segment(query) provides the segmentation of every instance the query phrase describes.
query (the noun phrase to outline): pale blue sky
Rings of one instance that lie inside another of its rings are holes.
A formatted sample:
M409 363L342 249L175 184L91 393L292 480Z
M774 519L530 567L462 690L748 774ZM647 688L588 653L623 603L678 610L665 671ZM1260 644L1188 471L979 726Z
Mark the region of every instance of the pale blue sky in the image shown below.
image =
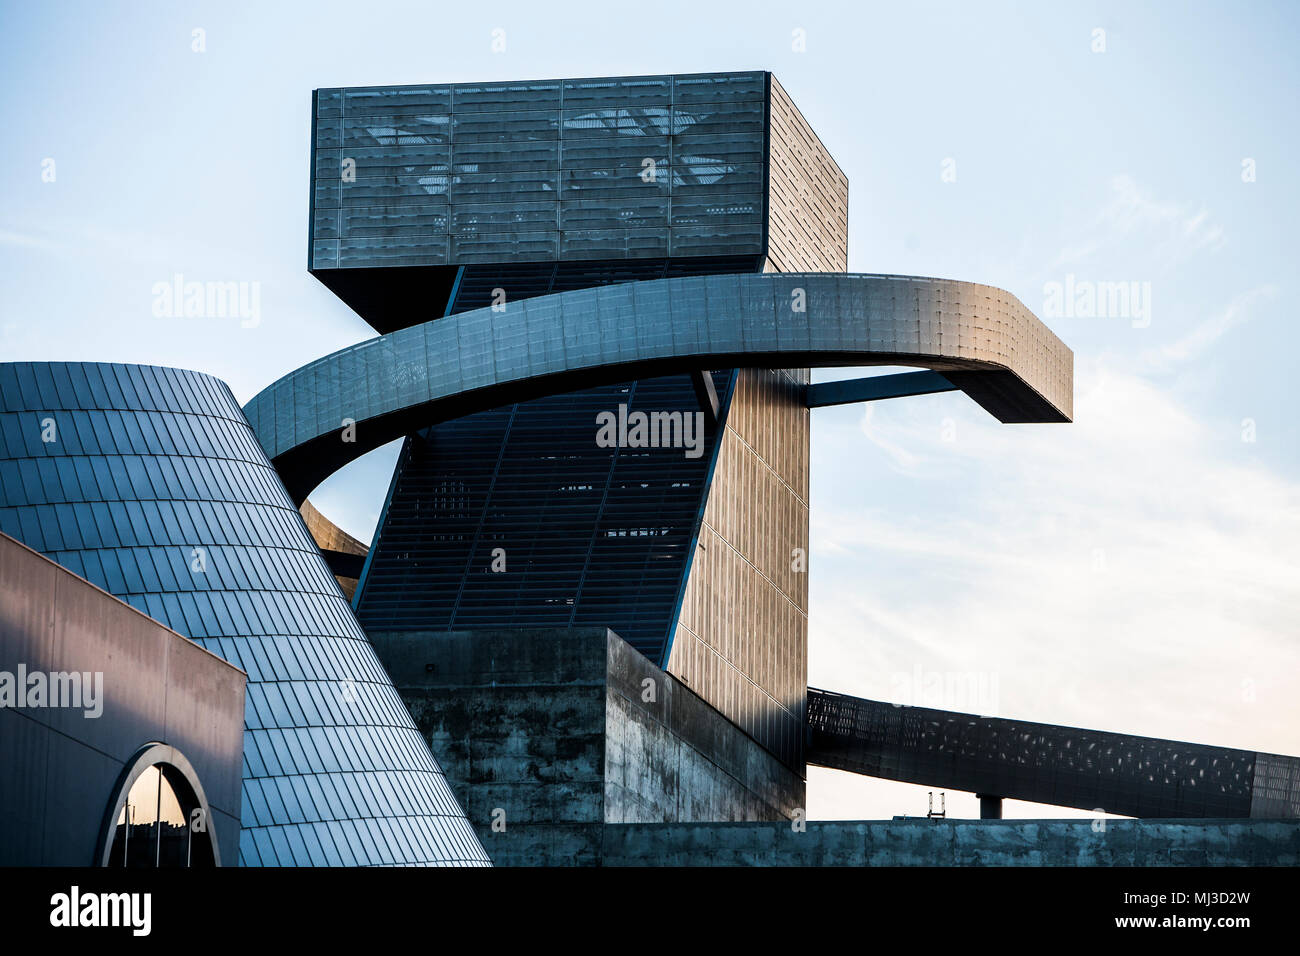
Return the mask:
M850 270L973 279L1008 289L1038 313L1076 351L1076 425L1000 426L958 393L814 413L811 684L900 701L916 676L982 679L998 714L1300 754L1300 654L1295 613L1300 586L1300 436L1291 384L1300 335L1289 304L1296 294L1300 8L1291 3L885 3L426 4L12 3L0 11L0 149L7 171L0 214L0 359L115 360L199 368L228 380L241 402L298 365L371 335L367 326L306 273L309 106L313 87L747 69L772 69L850 178ZM173 277L261 283L260 322L155 317L151 288ZM812 817L874 817L925 811L923 792L814 770L808 795ZM1046 283L1149 282L1151 319L1047 317ZM379 452L331 480L313 500L351 531L368 537L384 492L392 452ZM952 797L950 811L970 815L975 801ZM194 28L205 30L206 52L191 51ZM805 30L806 52L792 51L793 30ZM505 30L506 51L491 51L495 28ZM1105 52L1093 52L1095 28L1105 30ZM54 159L54 182L42 181L43 160ZM1254 160L1255 182L1243 182L1243 160ZM940 176L951 158L957 181Z

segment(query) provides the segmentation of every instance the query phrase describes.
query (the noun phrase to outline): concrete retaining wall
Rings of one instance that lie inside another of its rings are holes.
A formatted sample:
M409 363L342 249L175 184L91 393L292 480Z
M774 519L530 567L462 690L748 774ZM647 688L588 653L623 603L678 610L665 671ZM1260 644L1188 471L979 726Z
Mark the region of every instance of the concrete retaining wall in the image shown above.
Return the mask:
M1160 866L1300 866L1300 822L1235 820L1175 821L1105 820L1105 830L1094 830L1093 820L979 820L903 820L871 822L811 822L801 834L788 826L767 823L612 825L603 828L601 865L613 866Z
M594 865L602 859L604 824L789 819L804 802L804 780L692 692L605 628L370 633L369 637L495 863L499 865Z

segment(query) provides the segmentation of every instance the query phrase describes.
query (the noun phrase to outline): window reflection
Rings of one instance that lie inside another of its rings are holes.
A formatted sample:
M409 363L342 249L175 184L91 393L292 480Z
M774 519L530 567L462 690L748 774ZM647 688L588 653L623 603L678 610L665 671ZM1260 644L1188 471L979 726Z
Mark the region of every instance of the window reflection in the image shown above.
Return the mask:
M148 767L132 785L116 822L108 866L113 867L144 868L206 867L214 864L209 828L201 813L198 800L180 772L168 764L159 763Z

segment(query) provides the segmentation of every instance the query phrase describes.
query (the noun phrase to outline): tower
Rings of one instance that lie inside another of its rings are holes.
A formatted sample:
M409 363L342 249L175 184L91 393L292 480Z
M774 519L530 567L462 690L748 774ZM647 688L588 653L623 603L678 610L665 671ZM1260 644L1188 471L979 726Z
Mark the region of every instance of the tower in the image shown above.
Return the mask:
M808 369L719 369L627 381L523 401L423 429L407 437L355 600L358 618L370 633L516 627L608 627L718 710L801 778L806 674L809 413L802 400ZM313 273L381 332L477 308L511 309L519 300L599 285L680 276L843 270L847 267L847 180L771 73L743 73L316 91L311 263ZM661 412L703 420L700 449L601 447L594 442L597 414Z

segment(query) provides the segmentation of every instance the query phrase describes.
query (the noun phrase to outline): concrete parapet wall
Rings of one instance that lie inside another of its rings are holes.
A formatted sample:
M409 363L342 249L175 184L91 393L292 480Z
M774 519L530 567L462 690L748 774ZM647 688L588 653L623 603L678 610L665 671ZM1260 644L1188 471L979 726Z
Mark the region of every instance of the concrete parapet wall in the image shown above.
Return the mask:
M767 823L606 825L602 834L601 866L1031 866L1295 866L1300 864L1300 822L1231 820L1177 821L1106 820L1104 830L1094 829L1094 821L1084 820L906 820L861 822L810 822L805 832L795 832L790 826Z

